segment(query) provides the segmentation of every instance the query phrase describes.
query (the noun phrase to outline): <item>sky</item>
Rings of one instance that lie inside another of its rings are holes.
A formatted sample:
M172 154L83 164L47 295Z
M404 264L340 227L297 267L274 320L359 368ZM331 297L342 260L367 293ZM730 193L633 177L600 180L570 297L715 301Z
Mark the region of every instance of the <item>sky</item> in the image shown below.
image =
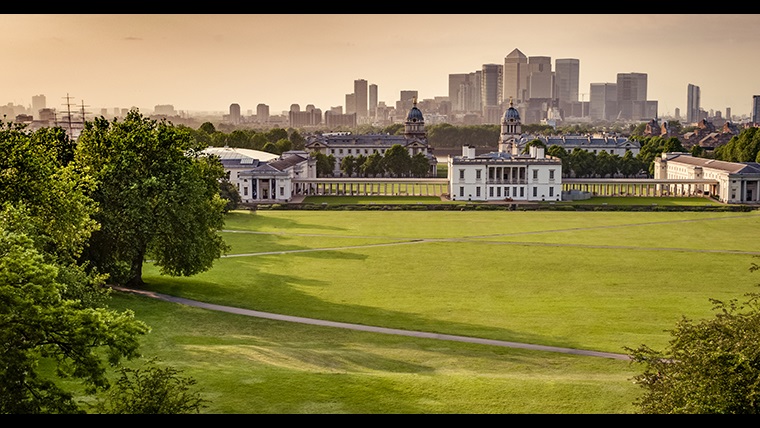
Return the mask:
M64 111L67 95L72 103L98 115L102 109L137 107L149 113L157 105L169 104L184 112L229 112L230 103L239 103L243 115L262 103L270 106L270 114L278 114L298 103L302 110L310 103L324 111L345 104L345 95L353 92L353 81L360 78L378 86L378 99L393 107L402 90L417 90L419 99L448 96L448 74L479 71L483 64L503 64L505 57L516 48L527 56L549 56L553 62L559 58L576 58L580 64L580 101L587 101L590 83L615 83L618 73L644 73L648 75L648 99L658 101L660 116L673 115L677 107L685 117L688 83L701 87L701 107L707 111L731 109L733 115L750 115L753 95L760 95L760 14L286 14L118 14L0 14L2 37L2 66L0 70L0 106L9 103L31 106L32 95L45 94L48 107Z

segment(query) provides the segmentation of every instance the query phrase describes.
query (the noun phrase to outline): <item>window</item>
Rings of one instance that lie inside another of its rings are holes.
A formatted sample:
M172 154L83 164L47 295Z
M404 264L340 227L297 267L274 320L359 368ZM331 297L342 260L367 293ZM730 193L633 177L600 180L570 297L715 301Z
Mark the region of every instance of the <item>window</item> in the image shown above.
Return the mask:
M533 181L538 180L538 172L540 171L536 170L533 170Z
M481 189L478 185L478 187L476 187L476 196L479 197L481 196Z
M494 191L493 187L489 187L489 197L493 197L494 195Z
M284 187L280 187L279 190L280 196L284 196Z
M497 187L497 197L501 197L501 187Z
M554 187L549 187L549 197L553 197L554 195Z
M464 187L462 186L458 189L460 190L459 192L459 196L462 197L464 196Z
M535 185L533 188L533 197L537 197L537 188Z
M478 169L477 171L476 169L476 180L481 180L481 175L482 171Z
M246 196L248 195L248 188L249 187L245 186L243 188L243 195Z
M549 170L549 178L550 180L554 180L554 178L555 170Z
M460 180L464 180L465 176L465 171L464 169L460 169L459 172L459 178Z
M352 154L352 149L348 149L347 152L348 154Z
M510 189L509 187L505 187L504 190L504 195L505 197L509 197L510 195L509 189Z
M525 188L524 187L520 187L520 197L524 197L524 192Z

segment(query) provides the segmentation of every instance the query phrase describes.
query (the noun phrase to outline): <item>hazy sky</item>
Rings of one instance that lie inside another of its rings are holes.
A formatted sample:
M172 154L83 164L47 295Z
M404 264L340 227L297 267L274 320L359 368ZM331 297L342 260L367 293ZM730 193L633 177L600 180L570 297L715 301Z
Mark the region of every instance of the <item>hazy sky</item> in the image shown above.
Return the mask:
M345 104L345 94L353 92L353 81L361 78L378 85L378 99L394 106L401 90L417 90L421 99L448 95L448 74L474 72L487 63L503 64L505 56L516 48L528 56L548 56L553 60L572 57L580 60L580 91L587 102L590 83L614 83L618 73L645 72L648 76L648 100L658 100L660 115L673 114L676 107L685 116L688 83L701 87L701 107L723 111L730 106L734 115L750 114L753 95L760 94L760 14L303 14L0 14L3 50L0 71L0 105L11 103L29 106L33 95L45 94L48 107L62 109L68 92L74 104L85 104L89 112L100 114L100 108L133 107L149 111L159 104L171 104L179 111L228 111L231 103L239 104L244 115L261 102L270 106L270 114L278 114L295 102L303 108L310 103L323 110Z

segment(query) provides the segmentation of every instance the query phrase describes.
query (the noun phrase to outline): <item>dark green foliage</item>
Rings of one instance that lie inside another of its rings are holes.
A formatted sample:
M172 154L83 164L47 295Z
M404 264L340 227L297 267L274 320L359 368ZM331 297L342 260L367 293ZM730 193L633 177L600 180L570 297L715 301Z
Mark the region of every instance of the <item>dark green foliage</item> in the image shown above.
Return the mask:
M753 127L745 129L737 136L732 137L730 141L724 145L717 147L714 151L715 158L719 160L734 162L757 162L760 157L760 133L757 128Z
M66 285L58 281L59 268L54 262L46 262L42 254L36 250L32 239L21 233L13 232L4 221L0 221L0 317L0 342L4 343L0 357L0 413L76 413L81 412L72 395L57 384L49 371L40 369L40 361L45 360L54 366L56 378L78 378L90 393L107 388L106 363L115 365L123 358L131 359L138 356L138 336L150 331L144 323L135 320L131 311L120 313L101 307L91 307L81 301L66 298Z
M408 176L411 165L411 157L409 154L408 150L399 144L394 144L388 149L386 151L383 157L383 162L385 170L389 172L392 176L399 177Z
M645 170L648 172L649 176L653 176L654 160L655 158L663 153L672 152L686 152L686 150L683 146L678 138L674 137L667 139L658 136L654 137L647 137L640 140L641 146L637 159L645 166Z
M99 119L87 124L78 141L76 162L83 168L88 168L96 181L97 187L90 195L101 207L95 218L102 227L93 233L84 257L97 269L110 275L110 280L117 284L136 286L142 285L142 264L149 255L165 274L188 276L207 270L227 248L218 232L223 226L223 210L226 203L219 195L219 182L224 176L223 168L217 157L202 154L205 146L192 139L187 131L164 121L149 120L133 109L122 122Z
M199 392L195 391L196 381L191 378L182 376L180 371L172 367L159 367L154 360L150 360L144 367L135 369L122 367L118 369L120 376L111 387L103 400L99 401L96 407L99 413L114 414L190 414L197 413L205 406L206 400L202 399Z
M220 183L219 190L221 198L226 201L226 203L223 211L226 213L230 211L238 208L241 202L241 198L238 191L236 187L226 179L223 179Z
M746 302L740 305L735 299L728 302L711 300L717 313L714 318L697 322L684 318L679 321L671 332L672 338L666 351L656 351L643 344L637 349L626 348L634 362L644 366L644 372L632 379L644 389L644 394L635 402L641 413L665 413L756 414L760 412L760 294L750 293Z
M316 163L317 177L328 177L332 176L334 170L335 164L335 157L332 155L326 155L322 153L313 153L310 155L316 158Z

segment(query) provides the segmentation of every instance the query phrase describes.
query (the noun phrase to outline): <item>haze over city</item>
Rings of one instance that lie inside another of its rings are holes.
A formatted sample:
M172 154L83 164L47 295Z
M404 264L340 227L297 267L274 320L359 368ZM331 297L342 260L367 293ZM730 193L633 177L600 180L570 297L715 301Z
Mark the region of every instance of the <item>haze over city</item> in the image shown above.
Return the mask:
M234 102L245 112L264 102L275 115L290 108L290 104L313 105L323 110L345 105L345 95L352 92L356 78L378 85L378 99L392 106L403 90L417 90L421 99L448 95L448 74L473 72L490 63L503 64L505 56L517 48L528 56L578 59L580 63L580 101L587 101L590 83L615 82L618 73L647 73L649 100L657 100L659 116L672 116L677 107L685 115L688 83L701 87L701 106L706 110L731 108L733 115L750 115L752 96L760 94L760 57L755 53L760 34L760 15L754 14L61 14L0 14L4 40L4 67L0 68L0 104L11 103L29 106L33 95L45 94L48 107L61 109L68 94L74 104L84 103L96 115L100 108L137 107L150 112L157 105L170 104L180 111L227 111Z

